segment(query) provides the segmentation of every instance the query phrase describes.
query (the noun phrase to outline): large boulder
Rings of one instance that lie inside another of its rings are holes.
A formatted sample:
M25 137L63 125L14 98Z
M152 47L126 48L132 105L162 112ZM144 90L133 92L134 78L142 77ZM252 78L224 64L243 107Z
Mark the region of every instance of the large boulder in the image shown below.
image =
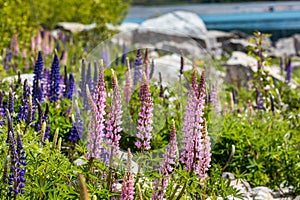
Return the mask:
M140 27L142 29L147 29L149 28L158 33L185 37L189 37L198 39L202 39L205 38L207 31L206 27L204 23L198 15L194 13L183 11L175 11L177 12L168 13L159 17L150 19L143 22Z
M293 37L288 37L290 38L283 38L278 40L275 45L274 54L275 57L290 56L294 56L296 55L295 40Z
M233 38L228 40L227 40L222 43L222 47L225 52L230 53L234 51L235 51L246 52L244 53L248 52L248 51L247 47L250 45L254 45L253 44L249 43L247 39L237 39Z
M166 46L171 47L171 49L184 49L185 52L188 48L187 54L195 54L193 48L199 49L207 47L207 31L205 25L198 15L189 12L179 11L169 13L156 18L150 19L143 22L136 31L134 31L132 39L132 44L150 44L157 48L161 48L161 46Z

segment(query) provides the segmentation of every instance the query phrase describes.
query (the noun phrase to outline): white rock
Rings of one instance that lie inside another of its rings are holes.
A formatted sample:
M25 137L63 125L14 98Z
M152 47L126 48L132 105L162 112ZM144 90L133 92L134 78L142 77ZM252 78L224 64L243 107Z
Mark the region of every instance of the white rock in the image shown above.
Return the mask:
M292 56L296 55L296 51L294 42L294 38L292 37L288 38L283 38L278 40L275 45L274 54L276 57L285 56Z
M61 22L56 25L57 30L58 29L61 29L72 32L73 33L75 33L85 31L91 30L95 28L96 27L96 23L88 24L84 24L73 22Z
M140 32L148 29L149 28L154 31L158 33L166 34L171 35L176 35L186 37L190 37L202 39L206 36L207 30L205 25L201 18L196 14L191 12L181 11L176 11L174 12L165 14L156 18L150 19L143 22L139 28Z
M161 73L162 77L163 86L165 86L179 79L180 59L180 55L176 54L171 54L173 55L168 55L158 58L154 60L154 71L153 75L152 80L158 81L159 79L159 72ZM185 64L184 71L193 69L192 68L192 62L186 59L185 62Z
M28 80L28 84L31 85L32 85L34 77L34 74L21 74L20 78L21 77L22 84L26 78ZM17 80L18 78L17 74L16 76L12 76L4 78L3 81L5 81L12 82Z
M256 187L252 189L251 190L251 194L253 198L253 200L273 200L273 196L271 195L272 191L272 190L267 187L259 186L261 187Z

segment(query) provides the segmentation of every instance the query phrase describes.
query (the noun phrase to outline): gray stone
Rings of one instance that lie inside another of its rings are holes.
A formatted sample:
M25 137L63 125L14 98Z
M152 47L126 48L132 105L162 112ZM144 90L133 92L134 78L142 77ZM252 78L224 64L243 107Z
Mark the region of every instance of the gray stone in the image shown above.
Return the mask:
M168 13L164 15L160 16L156 18L149 19L143 22L140 27L142 29L147 28L145 29L150 28L154 30L155 32L163 34L171 35L175 35L185 37L189 37L201 39L206 36L207 31L206 27L204 23L198 15L191 12L180 11L176 11L174 12Z
M250 199L250 193L249 193L251 189L250 185L247 181L241 180L240 180L234 179L236 180L231 180L230 185L237 189L243 196L243 199Z
M229 172L223 172L222 174L222 178L226 179L227 180L234 180L235 178L234 174L233 174Z
M299 195L295 197L294 200L300 200L300 195Z
M300 54L300 34L295 34L294 36L293 34L294 42L295 50L297 55L299 56Z
M253 200L272 200L274 199L272 195L271 196L272 190L267 187L259 186L260 187L256 187L252 189L251 190L251 195L253 198Z
M274 56L278 57L287 56L292 56L296 55L296 52L294 38L292 37L288 38L284 38L280 39L276 42L274 52Z
M162 77L162 82L163 86L166 86L175 81L180 79L179 78L180 60L180 55L176 54L171 54L173 55L168 55L158 58L154 60L154 71L153 75L152 80L157 81L159 80L159 72L161 73ZM185 64L184 71L193 69L192 68L192 62L186 59L185 62Z
M59 29L71 32L72 33L76 33L84 31L88 31L93 29L96 28L96 23L88 24L86 24L88 25L79 23L71 22L61 22L57 24L55 28L58 29Z
M226 52L230 53L234 51L235 51L246 52L244 53L248 52L247 46L252 45L254 44L249 43L247 39L234 39L234 38L223 42L222 45L222 49Z

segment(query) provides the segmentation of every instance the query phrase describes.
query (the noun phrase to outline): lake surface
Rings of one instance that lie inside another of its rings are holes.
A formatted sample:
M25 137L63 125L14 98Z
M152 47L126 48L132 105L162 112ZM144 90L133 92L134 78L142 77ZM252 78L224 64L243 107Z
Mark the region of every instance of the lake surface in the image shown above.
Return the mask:
M207 29L212 30L225 30L223 31L238 30L243 31L247 33L251 33L256 30L273 34L272 39L276 39L280 37L286 37L296 33L300 33L300 2L291 2L288 1L284 2L243 3L225 4L209 4L193 5L171 6L153 6L149 7L137 6L132 7L124 21L124 23L132 22L135 23L141 23L147 19L155 16L156 15L164 14L168 12L179 10L191 11L199 15L206 25ZM268 12L271 7L274 12Z

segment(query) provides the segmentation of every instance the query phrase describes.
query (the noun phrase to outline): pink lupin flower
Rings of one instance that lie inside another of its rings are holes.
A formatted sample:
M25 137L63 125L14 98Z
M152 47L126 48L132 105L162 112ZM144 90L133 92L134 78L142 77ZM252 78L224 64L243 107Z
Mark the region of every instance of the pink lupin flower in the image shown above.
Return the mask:
M122 122L121 120L122 114L122 110L121 97L119 91L118 83L117 78L113 70L112 71L112 87L113 85L112 102L110 108L110 112L108 115L108 119L106 123L106 132L107 130L106 137L106 144L110 145L111 147L110 157L112 158L114 154L114 156L118 156L119 144L119 140L121 139L121 135L119 134L122 130L121 126Z
M18 35L16 34L14 34L11 41L11 48L13 51L14 56L17 56L15 57L19 56L20 51L18 39Z
M90 125L91 127L89 131L90 131L88 142L88 152L87 157L88 159L95 158L99 158L101 157L102 145L104 134L103 132L105 128L104 123L105 119L104 117L106 113L105 111L106 103L106 90L104 80L104 74L103 61L101 61L100 66L98 81L98 84L95 91L94 95L95 103L94 101L90 94L89 90L88 88L87 90L87 95L89 102L91 105L93 114L91 120L92 118Z
M131 76L130 73L130 65L129 60L130 59L126 58L126 64L127 66L126 77L124 91L124 100L127 104L130 101L132 92Z
M181 162L185 164L185 169L199 176L199 178L203 178L203 171L206 171L206 166L204 165L203 158L204 154L203 153L204 148L203 143L202 135L204 130L203 125L204 121L203 116L203 112L205 100L205 73L203 72L198 86L194 81L193 86L188 95L189 98L187 103L183 127L183 147L184 151L182 153L180 158Z
M153 200L158 200L156 199L162 200L166 191L167 185L168 187L169 179L170 179L169 174L172 173L173 169L172 165L174 165L177 154L176 155L177 150L176 131L175 124L174 120L172 120L171 131L170 140L168 145L166 149L166 154L163 155L164 160L161 163L160 172L163 176L162 179L156 179L154 182L154 189L153 196L150 198Z
M88 85L87 84L86 89L87 95L89 103L92 109L92 113L89 125L89 129L88 140L87 151L86 158L90 160L95 158L97 159L101 158L101 154L103 138L103 129L101 129L103 124L99 121L101 118L96 105L93 100L90 93Z
M149 78L150 70L149 72L150 68L150 62L148 56L148 48L146 48L144 57L143 70L148 80Z
M203 128L201 140L201 145L202 147L200 156L203 159L199 160L200 169L199 167L199 174L198 174L200 178L205 179L207 176L207 172L211 166L210 164L211 160L211 147L210 138L208 134L207 129L206 121L204 118L203 124Z
M50 54L49 49L49 33L48 31L44 31L44 36L42 42L42 51L43 51L45 55L49 55Z
M42 46L42 43L41 32L38 30L36 38L36 45L37 49L35 50L40 51L42 50L41 44Z
M136 145L138 149L145 150L150 150L151 146L150 145L150 141L152 137L152 122L153 124L152 118L153 114L152 113L153 107L153 103L150 90L148 81L146 75L144 74L142 86L141 84L140 89L140 93L139 93L141 105L139 114L137 130L138 130L137 136L138 140L135 144Z
M49 43L49 52L51 55L54 50L55 46L55 41L53 37L51 35L49 39L50 40Z
M135 195L134 188L134 175L132 171L132 155L130 151L130 149L128 149L127 167L127 171L124 177L122 185L121 198L119 199L124 200L134 200L134 193Z

